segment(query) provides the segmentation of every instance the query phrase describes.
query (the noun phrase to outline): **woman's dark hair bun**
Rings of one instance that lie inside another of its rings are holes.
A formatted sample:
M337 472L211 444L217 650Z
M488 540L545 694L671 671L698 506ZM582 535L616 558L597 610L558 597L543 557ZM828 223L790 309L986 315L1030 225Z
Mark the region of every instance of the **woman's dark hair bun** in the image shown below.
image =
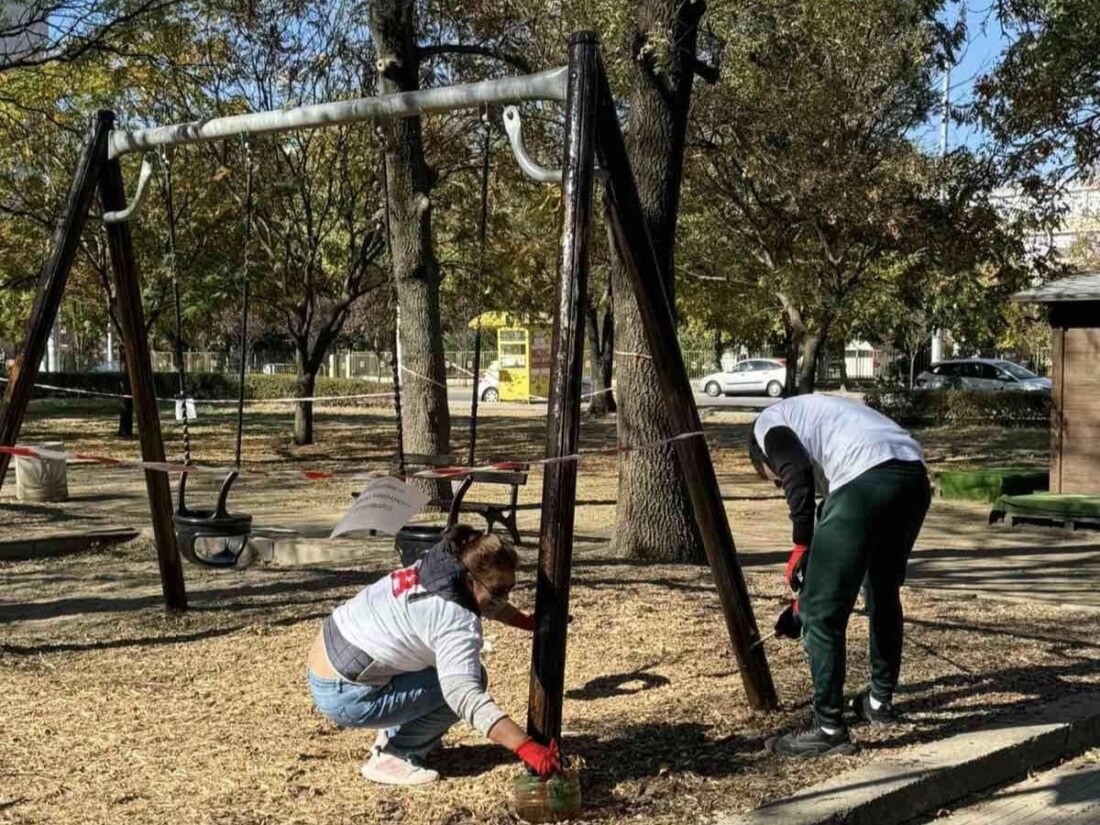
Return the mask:
M449 552L456 557L460 557L463 547L482 535L482 532L466 524L456 524L445 531L443 535L443 539L447 544Z

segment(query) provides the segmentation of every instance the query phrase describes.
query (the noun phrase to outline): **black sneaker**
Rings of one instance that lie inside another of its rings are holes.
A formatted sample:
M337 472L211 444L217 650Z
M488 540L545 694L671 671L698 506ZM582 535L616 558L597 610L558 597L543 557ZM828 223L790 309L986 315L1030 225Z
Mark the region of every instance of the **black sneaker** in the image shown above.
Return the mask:
M766 742L766 750L770 753L786 757L809 758L836 755L851 755L858 752L858 746L851 741L847 728L843 728L834 734L829 734L816 726L807 730L769 738Z
M865 721L875 725L894 725L903 721L903 717L895 709L890 701L882 703L878 709L873 708L870 701L871 692L869 688L848 699L845 708L845 719L849 722L860 722Z

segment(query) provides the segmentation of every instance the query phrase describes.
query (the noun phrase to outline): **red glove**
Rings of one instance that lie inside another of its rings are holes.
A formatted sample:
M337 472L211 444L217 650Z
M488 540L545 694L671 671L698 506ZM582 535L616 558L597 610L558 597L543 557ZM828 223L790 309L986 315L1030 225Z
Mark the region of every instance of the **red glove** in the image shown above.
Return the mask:
M809 549L806 545L796 544L792 547L786 566L784 577L790 588L796 592L800 591L804 582L805 558Z
M525 613L517 610L508 625L530 632L534 632L536 624L534 615Z
M541 745L529 737L515 750L515 754L531 769L541 777L545 778L561 770L561 759L559 749L556 740L551 740L549 747Z

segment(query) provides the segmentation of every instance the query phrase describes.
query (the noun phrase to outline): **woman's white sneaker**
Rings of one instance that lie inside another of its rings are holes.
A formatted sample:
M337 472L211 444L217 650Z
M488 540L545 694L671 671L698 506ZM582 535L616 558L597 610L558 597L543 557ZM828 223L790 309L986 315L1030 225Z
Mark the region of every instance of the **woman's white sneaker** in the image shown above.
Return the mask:
M376 753L361 767L362 776L370 781L382 784L402 786L411 786L427 784L437 781L440 777L437 771L419 765L415 759L399 757L390 753Z

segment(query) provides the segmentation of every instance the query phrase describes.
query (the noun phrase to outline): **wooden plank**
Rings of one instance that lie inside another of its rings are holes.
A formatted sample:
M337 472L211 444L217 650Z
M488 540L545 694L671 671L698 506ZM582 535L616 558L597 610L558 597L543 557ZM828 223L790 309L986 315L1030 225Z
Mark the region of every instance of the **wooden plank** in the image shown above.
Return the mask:
M124 543L139 537L139 530L127 527L114 527L62 533L24 539L0 540L0 560L9 561L21 561L60 556L89 551L93 546Z
M113 119L110 112L99 112L93 119L71 184L61 219L52 238L50 255L40 277L36 299L27 323L27 331L22 348L11 369L0 422L0 445L11 446L16 444L38 372L60 305L93 197L106 159L107 143ZM0 488L11 459L9 454L0 454Z
M1075 494L1100 495L1100 422L1092 423L1079 423L1075 418L1067 416L1064 423L1064 443L1060 466L1062 493Z
M633 294L641 316L650 354L662 389L671 431L676 435L700 434L702 427L680 350L672 306L665 288L665 280L652 243L619 124L614 100L601 68L598 113L598 155L608 175L607 192L609 223L616 250L631 281ZM674 441L674 449L681 464L718 593L728 631L750 705L757 709L778 709L779 703L762 644L755 644L760 638L744 577L737 561L735 545L709 451L702 436Z
M1060 493L1100 493L1100 328L1070 328L1063 331L1060 354L1060 432L1059 459Z
M140 289L140 279L128 223L107 224L108 241L120 318L143 459L154 462L166 461ZM169 478L164 472L145 471L145 478L162 585L167 611L186 611L187 603L181 560L177 546L173 517L173 506ZM126 201L119 161L113 160L106 163L100 179L100 197L105 212L125 209Z
M547 458L576 454L579 435L584 337L592 206L599 63L597 35L583 31L569 37L569 73L565 111L565 138L562 191L564 204L560 270L552 342L552 372L548 411ZM527 727L529 735L543 743L560 738L576 491L577 461L548 464L544 473L536 599L536 625L533 646Z

